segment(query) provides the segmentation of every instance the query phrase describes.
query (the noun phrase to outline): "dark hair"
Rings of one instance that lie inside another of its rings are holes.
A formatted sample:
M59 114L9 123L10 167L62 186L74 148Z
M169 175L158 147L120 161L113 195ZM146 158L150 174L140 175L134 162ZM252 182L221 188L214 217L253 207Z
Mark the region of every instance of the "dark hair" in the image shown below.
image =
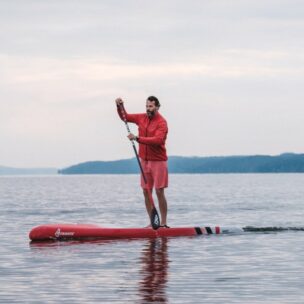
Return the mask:
M157 98L154 96L149 96L147 99L147 100L152 102L153 100L154 102L156 107L160 107L161 106L159 101L158 98Z

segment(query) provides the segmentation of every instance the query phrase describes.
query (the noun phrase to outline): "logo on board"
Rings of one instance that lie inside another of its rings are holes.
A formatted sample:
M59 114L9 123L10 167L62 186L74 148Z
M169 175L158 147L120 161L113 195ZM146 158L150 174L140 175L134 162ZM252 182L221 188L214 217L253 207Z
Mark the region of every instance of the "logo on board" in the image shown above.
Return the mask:
M74 232L61 232L61 230L62 229L58 228L55 233L55 237L58 238L64 236L73 236L74 234Z

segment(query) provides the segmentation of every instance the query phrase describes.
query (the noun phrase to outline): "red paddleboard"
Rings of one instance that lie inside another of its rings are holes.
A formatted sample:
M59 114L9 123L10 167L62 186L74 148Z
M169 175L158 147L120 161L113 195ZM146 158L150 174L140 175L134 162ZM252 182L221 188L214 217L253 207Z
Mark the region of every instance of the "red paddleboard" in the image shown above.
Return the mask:
M62 240L74 240L97 239L116 239L139 238L175 237L184 236L193 236L200 235L219 234L229 232L229 231L223 229L218 226L196 227L187 227L165 228L161 227L155 231L151 228L108 228L95 225L85 224L47 224L34 227L29 234L29 238L33 241Z

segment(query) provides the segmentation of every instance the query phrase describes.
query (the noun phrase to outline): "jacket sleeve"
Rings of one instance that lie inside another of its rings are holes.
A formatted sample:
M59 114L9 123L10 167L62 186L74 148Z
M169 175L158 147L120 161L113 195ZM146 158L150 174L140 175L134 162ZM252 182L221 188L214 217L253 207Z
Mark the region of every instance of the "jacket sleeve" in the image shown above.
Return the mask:
M129 122L134 123L138 125L139 123L140 118L141 114L128 114L125 109L123 104L122 106L125 113L125 115L127 122ZM121 120L125 121L124 120L124 117L121 107L117 106L117 110L119 117L120 115Z
M167 138L168 129L166 121L164 121L160 123L153 137L144 137L140 136L137 141L141 144L150 145L161 145L165 144L166 136Z

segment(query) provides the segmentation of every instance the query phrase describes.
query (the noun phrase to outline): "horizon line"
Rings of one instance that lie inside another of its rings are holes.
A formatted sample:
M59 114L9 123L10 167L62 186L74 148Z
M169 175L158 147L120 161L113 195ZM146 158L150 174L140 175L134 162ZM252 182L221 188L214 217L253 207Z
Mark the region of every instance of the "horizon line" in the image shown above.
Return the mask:
M80 163L59 167L14 167L3 165L0 164L0 169L7 169L28 170L58 170L63 169L85 163L94 162L113 162L129 160L135 159L135 157L130 157L132 158L124 158L112 160L90 160L79 162ZM235 157L240 157L261 156L266 156L275 157L285 155L300 155L304 154L304 153L286 152L282 152L284 153L276 154L246 154L224 155L219 155L199 156L195 155L191 156L173 155L168 156L168 159L173 157L188 158L208 158Z

